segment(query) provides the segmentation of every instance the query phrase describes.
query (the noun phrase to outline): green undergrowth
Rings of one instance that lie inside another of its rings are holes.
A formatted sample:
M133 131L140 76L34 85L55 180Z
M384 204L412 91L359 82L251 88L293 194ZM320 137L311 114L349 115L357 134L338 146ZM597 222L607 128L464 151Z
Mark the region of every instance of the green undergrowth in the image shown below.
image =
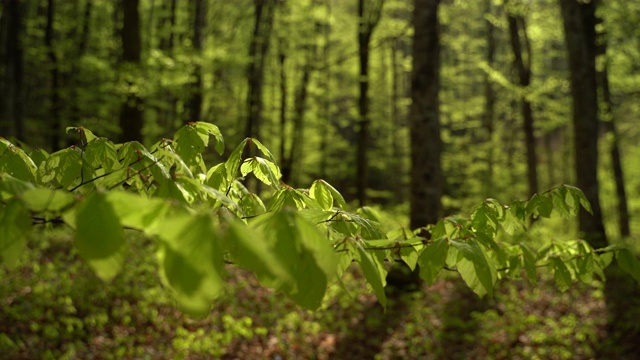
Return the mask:
M260 287L254 275L229 265L228 291L205 318L193 319L178 311L169 293L161 287L153 259L154 243L132 234L126 238L130 244L123 271L107 285L97 278L86 263L80 260L68 234L61 230L47 234L35 233L29 241L30 251L17 270L2 273L0 280L0 353L3 359L244 359L322 359L345 358L406 359L592 359L606 322L602 288L598 282L592 288L578 283L562 294L544 275L537 287L530 286L526 281L504 281L498 285L493 299L480 299L452 272L423 291L392 295L386 313L365 287L360 274L354 269L348 272L341 285L332 285L322 306L317 312L304 310L276 292Z

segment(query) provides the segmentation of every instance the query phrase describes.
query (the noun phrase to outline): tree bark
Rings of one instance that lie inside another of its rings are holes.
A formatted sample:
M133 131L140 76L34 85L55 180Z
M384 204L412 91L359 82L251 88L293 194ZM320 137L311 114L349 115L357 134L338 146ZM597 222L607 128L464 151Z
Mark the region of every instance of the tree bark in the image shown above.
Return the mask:
M486 73L484 80L484 96L485 100L483 116L483 127L485 131L486 141L489 145L487 148L487 168L483 183L483 190L485 196L489 195L493 189L494 158L493 141L496 94L489 73ZM495 59L496 45L494 25L487 19L485 19L486 33L486 59L488 67L493 67ZM492 14L492 0L485 0L485 14Z
M135 91L134 76L133 71L140 71L141 55L140 21L139 14L139 0L122 0L121 6L123 13L123 25L121 33L122 37L122 55L123 65L128 68L126 69L130 74L127 80L129 88L124 102L121 107L120 118L119 124L122 132L121 133L120 141L124 142L131 141L142 141L143 113L143 100Z
M193 79L190 96L187 102L187 107L186 116L183 122L201 121L203 95L202 92L202 71L201 60L203 45L204 30L206 25L206 9L204 0L191 0L193 12L193 22L194 22L192 38L192 45L197 59L194 66L192 75Z
M21 140L25 140L24 136L23 113L22 78L23 74L23 50L19 35L22 34L22 20L21 1L17 0L3 1L2 24L2 31L6 37L2 57L0 61L4 68L2 85L2 111L0 114L0 136L4 136L8 137L13 136Z
M59 114L60 107L59 84L59 74L57 58L53 44L55 13L55 4L54 0L48 0L47 4L47 21L45 31L45 43L50 70L51 83L50 92L50 116L51 120L50 139L50 146L52 151L57 151L60 146L60 142L62 131L62 127Z
M571 92L573 101L574 149L576 172L576 185L583 190L593 209L593 215L581 208L579 215L579 230L584 238L596 249L606 247L607 243L600 205L597 174L598 166L598 106L596 72L595 60L596 56L596 18L595 14L596 6L595 2L582 3L575 0L560 0L567 47L570 75Z
M606 58L607 49L607 45L605 33L600 33L599 36L597 50L597 55L601 56L605 58L604 64L600 71L597 72L598 82L601 92L605 119L604 123L606 131L612 135L612 140L610 152L611 162L616 188L616 193L618 200L618 228L621 237L630 237L630 217L627 202L627 196L625 186L625 181L619 146L619 136L616 127L613 102L611 98L611 93L609 85L608 70L608 66ZM601 23L602 19L597 18L596 22Z
M81 65L81 61L86 51L90 32L90 21L92 10L92 1L87 1L85 7L82 21L82 25L79 31L75 30L79 33L78 38L78 45L70 74L70 81L71 85L70 92L71 105L69 123L72 126L76 126L80 125L80 103L78 99L78 95L82 90L82 83L79 77L79 69Z
M289 156L288 159L290 166L286 180L283 172L283 181L286 183L291 181L295 184L297 184L297 176L294 175L294 169L300 169L302 157L302 146L304 142L304 119L306 111L306 103L308 95L308 87L312 71L311 58L309 58L303 67L303 71L298 89L295 96L294 105L293 132ZM295 171L297 175L299 171Z
M526 30L526 25L525 20L522 16L509 14L508 19L511 45L514 56L514 65L518 72L519 84L522 91L526 92L531 80L531 50ZM525 141L527 165L527 177L529 196L532 196L538 192L538 184L536 146L534 130L534 121L532 107L530 102L523 93L520 100L521 111L523 119L523 127L525 135ZM525 63L520 31L524 41L527 59Z
M291 172L291 166L290 159L286 151L287 138L286 134L287 124L287 102L288 98L287 79L286 69L287 51L285 48L285 44L286 40L281 36L278 41L278 57L280 69L280 84L280 134L280 153L281 169L283 182L287 183Z
M366 201L366 190L368 186L368 161L367 156L369 144L369 132L368 128L370 123L369 114L369 107L368 90L369 86L368 69L370 40L374 30L379 21L384 3L384 0L370 1L371 7L365 7L365 0L358 0L358 8L359 26L358 30L359 76L359 88L360 88L358 105L359 111L359 121L358 140L356 164L356 196L360 206L364 205Z
M441 163L442 142L440 132L439 109L440 67L440 53L438 11L440 0L415 0L414 15L413 21L415 29L413 47L413 63L411 92L412 102L410 111L411 153L410 214L410 224L413 229L436 223L441 215L442 211L441 199L443 188L443 179Z
M245 131L245 137L259 137L261 119L263 107L262 94L264 78L265 60L268 53L271 32L276 4L276 0L254 0L255 22L248 53L249 57L249 63L247 72L248 84L247 109L248 113Z

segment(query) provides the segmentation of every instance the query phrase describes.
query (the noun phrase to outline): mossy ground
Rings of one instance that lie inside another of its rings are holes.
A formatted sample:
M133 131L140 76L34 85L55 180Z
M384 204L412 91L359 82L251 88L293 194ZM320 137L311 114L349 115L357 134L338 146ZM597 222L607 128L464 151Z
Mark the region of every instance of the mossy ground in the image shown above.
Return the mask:
M322 308L314 312L301 310L282 295L261 287L252 275L229 266L228 293L215 304L206 319L192 319L177 310L169 293L162 288L153 259L153 243L132 236L124 271L109 284L102 283L76 254L68 236L64 234L30 239L28 254L19 268L9 271L2 270L0 281L0 359L382 359L593 359L605 333L607 318L602 285L597 283L592 286L576 285L563 294L548 280L543 280L535 287L525 281L503 281L493 299L479 299L452 273L447 273L442 280L417 292L396 294L385 313L364 285L364 281L355 269L344 278L344 287L332 286Z

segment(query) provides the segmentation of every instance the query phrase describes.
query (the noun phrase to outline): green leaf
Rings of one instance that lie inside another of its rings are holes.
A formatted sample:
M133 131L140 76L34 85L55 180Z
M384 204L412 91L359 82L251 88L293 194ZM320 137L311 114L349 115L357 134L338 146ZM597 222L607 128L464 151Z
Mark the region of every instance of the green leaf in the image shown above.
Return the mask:
M161 263L161 274L164 281L171 289L181 309L191 315L196 316L203 316L208 313L213 301L223 293L225 284L222 277L224 261L218 237L213 227L213 220L210 215L204 214L193 215L186 213L175 212L166 217L158 224L158 235L163 243L158 255Z
M140 195L127 192L114 190L106 193L106 199L111 205L121 225L142 230L151 235L157 235L158 233L155 229L155 225L162 221L169 207L168 203L162 199L154 198L150 198Z
M69 188L82 175L83 163L82 155L80 148L72 147L51 154L38 170L39 180L41 183L47 185L55 180L65 189Z
M65 132L69 133L72 131L76 132L80 137L82 146L86 145L91 142L97 138L91 131L83 127L67 127Z
M571 286L572 282L572 277L570 272L563 260L557 257L552 257L548 260L550 260L554 270L554 279L558 287L561 291L565 291Z
M537 214L542 217L549 218L553 209L553 205L552 201L549 197L544 194L535 194L529 201L526 206L526 210L528 214L533 215Z
M523 244L519 244L522 251L523 261L526 274L528 279L531 284L535 286L537 283L536 259L536 257L530 249Z
M323 186L329 190L333 198L337 203L339 208L346 210L347 206L345 201L342 195L331 185L327 182L323 180L319 179L321 180L318 180Z
M451 245L456 248L463 257L462 259L459 259L456 265L460 274L470 288L480 296L482 296L487 292L491 297L493 293L493 285L496 278L495 270L488 261L484 253L478 244L474 242L470 242L466 243L454 240L450 240ZM469 262L473 265L471 266L466 262Z
M380 223L382 218L378 212L373 208L368 206L364 206L357 209L357 214L362 217L366 219L370 220L376 223Z
M75 200L73 196L67 192L59 190L55 190L47 188L34 188L24 192L21 198L28 209L34 212L52 212L56 213L61 211L73 204Z
M33 182L35 181L36 167L35 163L31 160L23 150L13 145L4 139L0 138L3 145L0 149L0 173L7 173L13 177L24 181ZM2 148L6 148L3 152Z
M228 185L227 175L225 165L225 163L220 163L210 168L206 176L205 184L214 189L218 191L226 192Z
M636 281L640 282L640 263L637 258L630 250L626 249L622 249L617 252L616 256L618 264L622 270L623 270L633 277Z
M0 206L0 258L1 262L11 269L17 266L21 255L26 248L26 240L31 228L31 222L30 215L24 207L17 200L13 200L5 204Z
M404 246L400 248L400 257L409 267L412 271L415 270L418 261L419 255L417 250L412 246Z
M330 190L325 186L324 182L320 180L315 180L312 184L309 190L309 194L312 199L314 199L323 210L331 210L333 206L333 202L334 198Z
M95 140L90 142L86 147L84 155L87 162L94 168L102 167L106 172L110 172L115 168L119 168L120 166L115 146L112 142L105 138L96 138Z
M240 169L242 176L245 176L251 172L261 181L266 184L274 187L280 189L279 180L282 176L278 167L271 161L258 157L252 157L244 161Z
M563 187L567 189L569 193L572 196L590 213L594 213L589 202L582 190L576 187L575 187L568 185L563 185Z
M242 198L238 204L242 210L245 216L253 216L267 212L266 209L261 199L255 194L251 193L251 194L246 195Z
M219 129L216 125L210 123L204 122L197 122L193 123L198 132L202 134L206 133L208 135L213 135L216 140L215 150L221 155L224 151L224 139ZM207 137L207 142L209 139Z
M4 173L0 173L0 199L6 199L11 198L22 195L26 191L35 187L32 183L20 180L15 178L8 174Z
M177 131L174 137L175 151L180 158L184 161L192 172L197 173L206 173L206 168L201 154L203 153L208 144L209 138L209 133L205 130L199 130L193 123L184 126Z
M42 163L45 162L49 155L45 150L41 149L39 149L32 151L29 155L29 156L33 161L37 168L39 168Z
M295 280L295 284L283 284L280 290L284 292L299 305L310 310L316 309L320 306L328 284L334 277L337 269L338 259L329 242L318 230L295 211L286 209L260 218L257 223L272 251Z
M105 193L95 193L79 206L76 213L76 231L75 244L81 256L85 259L100 278L109 282L120 270L124 260L121 250L124 244L124 233L120 222L111 204L107 201Z
M487 235L488 238L492 238L497 232L498 228L498 222L497 215L493 209L484 201L480 206L477 207L472 215L472 219L471 224L476 231Z
M229 184L233 182L237 177L240 166L242 161L241 159L243 151L249 139L246 138L238 145L230 155L225 164L226 171L227 175L227 180Z
M253 271L264 285L277 288L285 284L295 284L295 274L289 273L286 264L281 261L278 256L269 245L261 234L240 221L234 220L229 222L224 245L234 263L243 268Z
M268 148L264 146L261 142L254 138L250 138L250 142L258 148L267 158L269 160L275 164L276 163L276 159L275 158Z
M446 260L449 247L447 239L442 237L427 245L418 258L418 263L420 266L420 277L425 280L428 285L432 285L443 268Z
M386 272L384 268L376 258L372 257L370 253L365 250L359 242L355 242L358 252L356 258L363 272L365 279L374 291L379 301L384 308L386 308L387 301L384 289L385 285Z

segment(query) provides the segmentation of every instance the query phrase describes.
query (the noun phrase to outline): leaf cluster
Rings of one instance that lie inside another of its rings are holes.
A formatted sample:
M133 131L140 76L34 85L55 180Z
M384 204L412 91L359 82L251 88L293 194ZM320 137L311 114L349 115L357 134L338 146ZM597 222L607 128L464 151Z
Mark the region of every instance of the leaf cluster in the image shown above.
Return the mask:
M210 167L205 164L203 154L211 142L220 155L224 149L224 139L218 128L211 123L195 122L183 126L172 139L163 139L148 149L138 142L116 144L83 128L67 128L80 136L81 144L50 154L40 150L28 152L0 138L0 258L7 267L15 266L25 248L26 238L33 226L66 226L73 230L76 249L101 279L109 282L122 270L127 242L126 231L137 231L158 242L157 256L161 278L184 311L194 315L206 314L214 300L225 292L225 264L232 264L254 272L262 285L279 290L305 309L320 307L330 284L341 284L341 276L353 262L359 266L369 287L385 306L387 263L400 260L414 270L418 265L421 278L431 285L444 269L457 271L472 290L479 295L492 294L497 281L502 278L526 276L535 285L540 267L548 269L561 289L566 289L575 281L592 282L594 275L604 280L603 269L610 263L615 252L621 267L640 281L640 264L630 251L620 246L594 250L583 240L550 244L537 250L512 236L525 231L531 217L574 216L582 206L590 209L582 190L564 185L508 206L490 198L474 208L470 216L447 217L423 229L397 229L386 234L382 232L376 210L366 207L351 212L341 193L324 180L316 180L306 189L295 189L280 181L281 173L273 154L256 139L246 138L222 161ZM269 188L262 196L252 193L243 185L243 179L252 175ZM243 157L246 148L256 148L255 156Z

